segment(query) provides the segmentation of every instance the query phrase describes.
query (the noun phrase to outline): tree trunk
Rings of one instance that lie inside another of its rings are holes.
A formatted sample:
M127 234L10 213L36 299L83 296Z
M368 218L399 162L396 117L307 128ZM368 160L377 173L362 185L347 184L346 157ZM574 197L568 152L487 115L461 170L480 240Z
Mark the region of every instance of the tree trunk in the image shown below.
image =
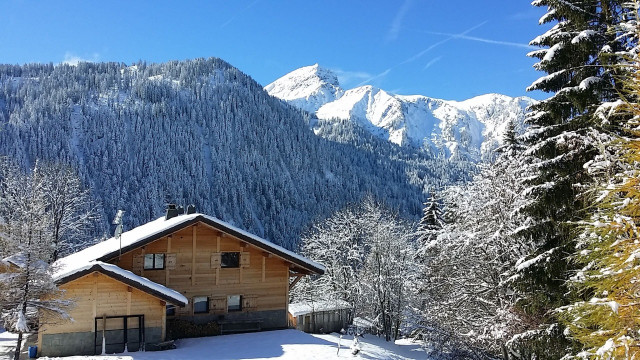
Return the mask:
M20 331L18 334L18 336L16 348L14 354L14 360L19 360L20 356L22 339L23 337L23 333Z

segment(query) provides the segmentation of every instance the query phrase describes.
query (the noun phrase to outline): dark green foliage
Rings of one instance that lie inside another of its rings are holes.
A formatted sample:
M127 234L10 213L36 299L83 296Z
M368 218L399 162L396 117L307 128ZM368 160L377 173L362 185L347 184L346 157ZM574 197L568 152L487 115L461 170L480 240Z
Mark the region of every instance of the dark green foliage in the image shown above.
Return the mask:
M528 54L539 59L536 68L549 74L535 82L528 89L555 93L551 97L532 106L527 118L529 129L524 138L528 149L521 167L533 166L537 173L534 177L526 180L529 187L525 195L531 202L522 210L534 221L519 235L538 243L538 250L526 259L538 259L530 265L519 267L515 285L524 298L517 304L521 311L535 319L531 325L532 329L556 323L552 310L568 303L566 283L573 266L565 260L574 249L574 240L579 230L575 224L583 218L588 205L583 197L585 186L594 180L583 165L596 157L598 142L606 125L597 121L596 110L602 103L617 100L618 96L615 70L609 66L619 60L613 53L629 49L627 39L610 30L625 18L622 1L572 0L534 0L534 6L548 6L549 12L540 21L544 23L555 23L554 27L543 35L533 40L531 44L547 48ZM546 343L549 331L540 331L539 335L531 338L529 351L545 358L553 358L571 345L567 340L563 340L561 329L556 331L554 342Z

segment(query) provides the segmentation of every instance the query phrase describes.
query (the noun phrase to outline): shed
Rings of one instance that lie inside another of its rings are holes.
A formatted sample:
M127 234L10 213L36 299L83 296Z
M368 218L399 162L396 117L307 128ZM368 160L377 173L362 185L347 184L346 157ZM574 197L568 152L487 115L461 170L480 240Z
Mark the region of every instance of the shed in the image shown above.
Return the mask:
M309 301L293 303L289 304L289 326L308 333L324 333L337 332L346 327L351 323L352 317L351 305L347 302L343 300L320 300L318 301Z

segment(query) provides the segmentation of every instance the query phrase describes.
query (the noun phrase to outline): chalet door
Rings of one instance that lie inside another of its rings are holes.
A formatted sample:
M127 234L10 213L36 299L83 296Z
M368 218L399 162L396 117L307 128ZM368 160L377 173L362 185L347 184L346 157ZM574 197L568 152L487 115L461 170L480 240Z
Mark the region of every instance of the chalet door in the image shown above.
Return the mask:
M144 315L131 315L127 316L114 316L96 317L94 323L94 354L106 354L121 353L127 351L133 351L144 350Z

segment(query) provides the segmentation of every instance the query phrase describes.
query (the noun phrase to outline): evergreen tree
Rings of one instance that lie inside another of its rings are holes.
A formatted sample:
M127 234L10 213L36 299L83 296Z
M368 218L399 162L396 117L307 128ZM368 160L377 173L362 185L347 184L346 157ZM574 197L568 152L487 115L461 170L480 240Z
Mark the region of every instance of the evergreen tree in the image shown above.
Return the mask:
M640 281L640 268L637 263L640 258L640 246L638 242L640 215L640 132L637 127L640 116L640 64L636 50L635 55L629 58L631 64L623 63L616 66L624 75L620 78L624 85L624 102L604 104L598 112L609 122L622 122L624 135L615 137L612 141L601 148L601 152L594 162L589 164L588 169L603 180L594 185L593 214L587 218L587 227L580 237L574 257L583 268L571 278L572 289L577 293L584 294L583 298L559 310L570 335L584 346L579 356L589 356L604 359L619 358L632 359L640 357L640 316L640 295L636 284ZM636 17L631 17L620 29L628 29L638 35L640 30ZM628 4L635 15L638 10L638 0Z
M528 146L522 168L534 167L535 175L525 180L529 188L523 194L531 201L522 209L531 221L520 233L524 237L537 240L536 250L517 263L515 285L522 297L519 309L532 318L530 329L525 336L516 337L510 344L521 353L540 358L558 358L570 351L571 345L563 335L563 330L551 310L567 304L565 285L570 269L565 257L573 251L573 240L577 232L575 223L584 217L585 206L584 187L594 181L583 165L594 159L597 152L596 139L600 139L603 126L595 121L595 110L604 102L617 100L619 85L616 78L617 70L609 65L619 61L618 54L629 49L628 38L609 30L628 17L628 11L620 0L535 0L533 6L547 6L549 11L539 20L542 24L556 22L551 29L532 41L531 45L546 47L528 54L540 60L534 67L549 74L535 81L528 89L555 93L550 97L532 106L526 120L530 127L524 137Z
M421 245L423 246L428 244L437 238L438 233L444 226L443 214L440 203L433 191L428 200L424 205L423 216L420 220L418 230L420 237Z

